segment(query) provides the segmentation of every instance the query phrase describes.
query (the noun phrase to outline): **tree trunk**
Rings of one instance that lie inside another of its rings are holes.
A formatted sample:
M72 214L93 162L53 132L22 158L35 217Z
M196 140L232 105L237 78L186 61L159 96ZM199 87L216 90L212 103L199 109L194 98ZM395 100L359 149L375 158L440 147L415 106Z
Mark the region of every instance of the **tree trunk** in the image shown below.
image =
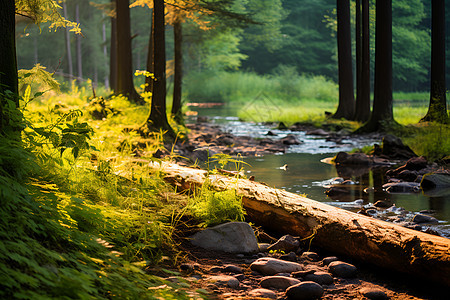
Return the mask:
M108 61L106 38L106 28L105 21L103 18L102 27L102 32L103 46L103 50L105 69L105 75L104 79L105 89L107 89L107 91L110 87L108 75L107 76L106 70L108 70L108 65L107 61Z
M4 1L0 10L0 58L0 133L10 130L9 121L9 117L3 108L7 104L4 102L6 99L5 94L6 90L12 92L12 100L16 101L18 106L18 80L16 55L15 38L15 0L7 0Z
M373 132L387 129L395 123L393 116L392 76L392 0L377 0L376 5L376 20L375 55L375 71L374 94L373 110L369 121L358 131L363 132Z
M182 68L183 64L182 49L182 23L178 20L173 23L174 37L174 65L175 63L174 72L174 84L173 95L172 114L174 118L177 123L183 123L182 108L181 104L182 96Z
M431 75L430 98L429 109L425 117L421 119L422 122L427 121L433 121L441 123L447 123L448 121L446 97L446 79L445 73L446 69L445 44L445 0L432 0L432 21L431 38L432 42L431 47Z
M132 69L133 67L132 61L131 38L130 19L129 0L116 0L116 9L117 25L116 29L117 35L117 71L116 94L121 94L128 97L129 101L139 104L144 104L145 102L136 91L134 86L133 79L134 74Z
M355 112L355 121L366 122L370 116L370 51L369 44L370 46L369 25L369 0L357 0L356 3L356 46L357 60L356 58L357 66L357 94ZM361 1L362 3L362 13L361 10Z
M82 65L82 56L81 39L81 35L77 35L76 38L76 46L77 66L77 73L80 80L83 78ZM79 25L80 21L79 10L79 4L76 4L76 8L75 12L76 16L76 21Z
M147 71L151 73L154 73L154 64L153 66L154 60L154 37L153 39L154 33L154 9L152 9L152 14L150 33L148 46L147 65ZM145 82L145 91L153 93L153 89L154 79L151 77L146 77Z
M65 29L66 53L68 66L69 70L69 78L72 79L73 77L73 68L71 51L70 34L70 30L67 26ZM67 19L68 19L67 9L67 5L64 1L63 3L63 10L64 18Z
M337 37L338 51L339 93L339 104L336 112L333 116L333 118L344 118L349 120L353 119L354 115L355 104L353 86L352 56L351 51L351 38L350 15L350 7L349 0L337 0Z
M158 131L163 130L169 137L174 137L174 133L168 122L166 110L166 67L165 44L165 39L164 0L153 0L154 6L153 5L154 14L154 28L153 30L154 34L153 38L154 42L154 72L155 78L152 97L150 114L146 122L146 129L150 131Z
M115 14L115 16L111 17L111 29L110 50L110 84L111 88L114 93L117 93L117 37L117 18ZM117 1L113 0L111 2L114 6L114 10L116 10L116 2Z
M150 166L164 173L165 180L184 190L200 186L207 180L209 186L217 190L236 189L238 195L242 196L243 205L249 220L255 223L280 232L284 234L298 235L302 238L311 237L312 244L337 254L351 257L357 260L393 270L410 274L450 286L450 239L424 233L331 206L282 190L275 189L253 181L220 175L210 175L204 170L192 169L168 163L154 163Z

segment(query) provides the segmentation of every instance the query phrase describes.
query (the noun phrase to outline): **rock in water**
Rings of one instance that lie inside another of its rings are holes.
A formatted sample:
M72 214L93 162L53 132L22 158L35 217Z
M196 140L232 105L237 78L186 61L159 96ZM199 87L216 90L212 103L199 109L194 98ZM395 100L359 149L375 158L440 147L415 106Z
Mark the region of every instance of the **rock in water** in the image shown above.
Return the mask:
M367 155L363 153L359 153L349 154L345 152L339 152L334 159L335 164L338 165L368 165L370 164L370 160L368 156Z
M253 262L250 266L251 270L258 272L265 275L274 275L278 273L291 273L297 271L302 271L302 266L297 263L268 257L264 257L257 260Z
M331 262L328 266L330 272L337 277L347 278L351 278L356 276L357 268L351 264L340 261L333 261L335 262Z
M191 238L191 244L210 250L222 251L230 253L254 253L258 252L258 243L253 230L249 224L244 222L232 222L223 224L210 228L206 229L195 234Z
M290 287L286 290L286 294L289 300L309 300L321 298L324 292L323 288L318 284L314 282L310 281L306 281Z

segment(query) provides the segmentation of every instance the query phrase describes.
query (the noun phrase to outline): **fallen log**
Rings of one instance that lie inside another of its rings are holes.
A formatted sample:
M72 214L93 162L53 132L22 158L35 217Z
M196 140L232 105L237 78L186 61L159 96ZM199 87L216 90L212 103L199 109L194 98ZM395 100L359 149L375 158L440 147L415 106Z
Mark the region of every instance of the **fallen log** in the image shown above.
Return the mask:
M315 201L286 191L269 187L263 184L248 180L221 175L212 175L203 170L188 168L169 163L151 163L152 168L162 171L166 180L184 190L202 185L207 181L210 186L218 190L236 189L238 195L242 196L243 205L249 218L258 225L266 226L284 233L304 237L313 236L313 244L337 254L345 255L361 261L428 279L450 287L450 239L432 235L399 226L394 224L351 212Z

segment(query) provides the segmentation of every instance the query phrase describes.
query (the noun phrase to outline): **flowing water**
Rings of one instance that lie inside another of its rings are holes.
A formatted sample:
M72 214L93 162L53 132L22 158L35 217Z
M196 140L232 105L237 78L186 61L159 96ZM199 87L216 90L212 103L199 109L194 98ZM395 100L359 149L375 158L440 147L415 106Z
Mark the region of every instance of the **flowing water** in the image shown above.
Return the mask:
M294 193L306 195L308 198L353 211L357 211L364 207L369 207L378 200L382 200L411 212L405 216L410 219L416 213L422 211L433 211L432 215L439 220L439 224L430 226L444 236L450 237L450 193L437 196L426 195L421 192L410 194L389 194L382 190L381 186L384 182L384 175L387 169L383 168L372 169L364 168L337 169L334 165L322 162L325 159L333 156L340 151L347 151L380 142L368 139L341 140L338 144L325 138L309 135L304 132L292 132L288 130L277 130L265 125L239 121L233 108L226 107L202 108L194 108L200 116L208 116L211 122L221 125L224 130L235 135L250 136L257 138L266 138L269 130L273 135L269 138L276 139L282 138L289 134L295 135L302 144L291 146L285 154L266 155L261 157L248 157L244 159L247 164L244 168L248 176L253 175L256 181L263 182L270 186L284 189ZM348 193L328 197L325 192L336 176L351 180L352 184L347 187ZM391 210L390 214L396 216Z

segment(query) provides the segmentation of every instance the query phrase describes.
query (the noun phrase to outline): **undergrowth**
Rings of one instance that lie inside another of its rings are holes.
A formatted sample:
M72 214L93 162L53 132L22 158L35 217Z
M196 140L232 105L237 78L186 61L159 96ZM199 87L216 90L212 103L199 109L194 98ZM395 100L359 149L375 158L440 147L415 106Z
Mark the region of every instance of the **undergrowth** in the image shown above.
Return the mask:
M153 137L143 139L134 131L129 129L145 121L147 109L130 104L124 97L114 97L108 101L108 116L101 120L94 120L87 112L90 99L85 91L76 89L71 93L60 95L48 93L42 98L40 92L33 97L29 91L22 98L21 105L25 120L20 113L12 117L22 129L22 141L0 134L0 298L5 299L73 299L183 299L207 297L201 293L192 294L188 284L181 285L172 283L150 273L155 267L171 276L180 274L164 269L176 267L180 259L177 228L181 219L186 216L193 220L191 226L217 224L229 220L241 220L243 215L240 199L233 194L212 192L205 187L193 197L177 194L172 187L165 183L159 173L148 168L154 152L164 146L162 133L155 133ZM184 134L181 127L178 135Z

